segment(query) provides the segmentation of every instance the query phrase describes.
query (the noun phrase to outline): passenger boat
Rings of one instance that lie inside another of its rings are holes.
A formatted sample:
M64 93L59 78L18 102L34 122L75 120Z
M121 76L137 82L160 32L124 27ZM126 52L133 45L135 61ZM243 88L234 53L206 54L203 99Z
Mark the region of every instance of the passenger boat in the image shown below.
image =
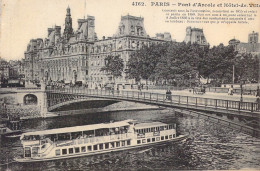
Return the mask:
M161 122L139 123L134 120L125 120L123 121L115 122L81 126L63 128L40 131L24 133L21 135L20 139L23 146L23 156L20 158L15 158L15 161L20 162L33 162L53 160L98 154L135 148L173 141L181 140L186 138L186 136L176 136L176 124L166 124Z
M21 135L21 122L19 121L11 121L13 120L9 121L8 119L7 123L3 124L0 124L0 136L3 136L8 138L13 137L18 137L19 135L20 133Z

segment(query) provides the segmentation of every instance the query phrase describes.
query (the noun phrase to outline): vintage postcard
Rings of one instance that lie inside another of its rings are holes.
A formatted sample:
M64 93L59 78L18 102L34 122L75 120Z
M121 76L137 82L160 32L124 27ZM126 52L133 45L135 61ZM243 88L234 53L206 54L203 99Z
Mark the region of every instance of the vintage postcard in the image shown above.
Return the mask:
M171 170L260 170L260 36L260 0L238 0L234 1L224 0L134 0L0 0L0 87L0 170Z

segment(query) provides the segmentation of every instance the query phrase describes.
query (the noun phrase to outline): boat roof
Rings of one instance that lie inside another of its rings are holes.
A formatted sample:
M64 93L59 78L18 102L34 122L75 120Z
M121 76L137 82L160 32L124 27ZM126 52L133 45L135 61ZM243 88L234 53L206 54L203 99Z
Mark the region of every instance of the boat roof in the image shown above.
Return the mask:
M169 125L161 122L150 122L148 123L140 123L135 125L135 129L137 129L150 128L155 127L165 126Z
M60 128L47 130L41 131L30 132L24 133L23 132L22 137L24 136L35 135L44 135L59 134L66 133L77 132L93 130L109 128L121 127L130 125L129 122L133 120L125 120L123 121L116 122L110 123L106 123L96 124L80 126L70 127Z

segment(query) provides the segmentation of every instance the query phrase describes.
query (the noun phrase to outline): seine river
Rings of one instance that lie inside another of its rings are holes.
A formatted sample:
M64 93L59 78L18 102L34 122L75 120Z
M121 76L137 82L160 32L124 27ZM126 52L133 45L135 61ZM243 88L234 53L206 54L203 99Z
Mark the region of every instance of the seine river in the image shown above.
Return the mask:
M157 146L153 146L139 149L116 152L93 156L70 159L65 159L54 161L25 164L12 162L13 158L22 154L22 149L19 140L2 140L0 146L0 170L5 170L7 167L5 163L9 162L8 167L11 170L63 170L161 170L216 169L237 169L256 168L260 169L260 139L255 138L211 122L202 119L194 118L187 116L176 118L170 108L165 110L136 111L126 112L112 112L81 115L67 116L56 118L51 118L44 120L28 120L23 123L24 130L27 131L41 130L55 128L108 122L111 120L118 121L132 118L141 121L160 121L168 123L177 123L179 133L184 134L189 133L189 138L184 141Z

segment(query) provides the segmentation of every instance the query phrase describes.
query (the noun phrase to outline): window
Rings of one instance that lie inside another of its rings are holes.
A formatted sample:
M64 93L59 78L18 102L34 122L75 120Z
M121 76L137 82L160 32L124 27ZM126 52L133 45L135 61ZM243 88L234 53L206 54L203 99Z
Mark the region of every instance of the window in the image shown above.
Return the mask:
M155 142L155 138L152 138L152 142Z
M150 143L151 141L151 139L149 137L147 140L147 143Z
M156 141L160 141L160 137L156 137Z
M99 144L99 150L103 150L103 144Z
M142 143L146 143L146 139L144 139L143 138Z
M116 142L116 147L120 147L120 142Z
M105 149L108 149L109 147L109 143L105 143Z
M173 138L177 137L175 136L177 135L173 134Z
M86 147L84 146L81 147L81 152L86 152Z
M97 150L97 145L94 145L93 148L95 150Z
M141 140L137 140L137 144L141 144Z
M130 140L127 140L127 145L131 145Z
M63 155L67 154L67 149L62 149L62 153Z
M164 140L164 136L161 136L161 140Z
M109 143L111 144L111 148L114 148L115 144L114 146L114 142Z
M60 153L60 149L57 149L55 152L57 157L58 156L62 153Z
M172 139L172 135L169 135L169 138Z
M73 148L69 148L69 154L72 154L73 152Z
M166 141L168 138L168 136L165 136Z
M121 141L121 146L125 146L125 141Z
M75 147L75 153L79 153L80 151L79 147Z
M88 146L87 149L88 147L88 151L92 151L92 146Z

